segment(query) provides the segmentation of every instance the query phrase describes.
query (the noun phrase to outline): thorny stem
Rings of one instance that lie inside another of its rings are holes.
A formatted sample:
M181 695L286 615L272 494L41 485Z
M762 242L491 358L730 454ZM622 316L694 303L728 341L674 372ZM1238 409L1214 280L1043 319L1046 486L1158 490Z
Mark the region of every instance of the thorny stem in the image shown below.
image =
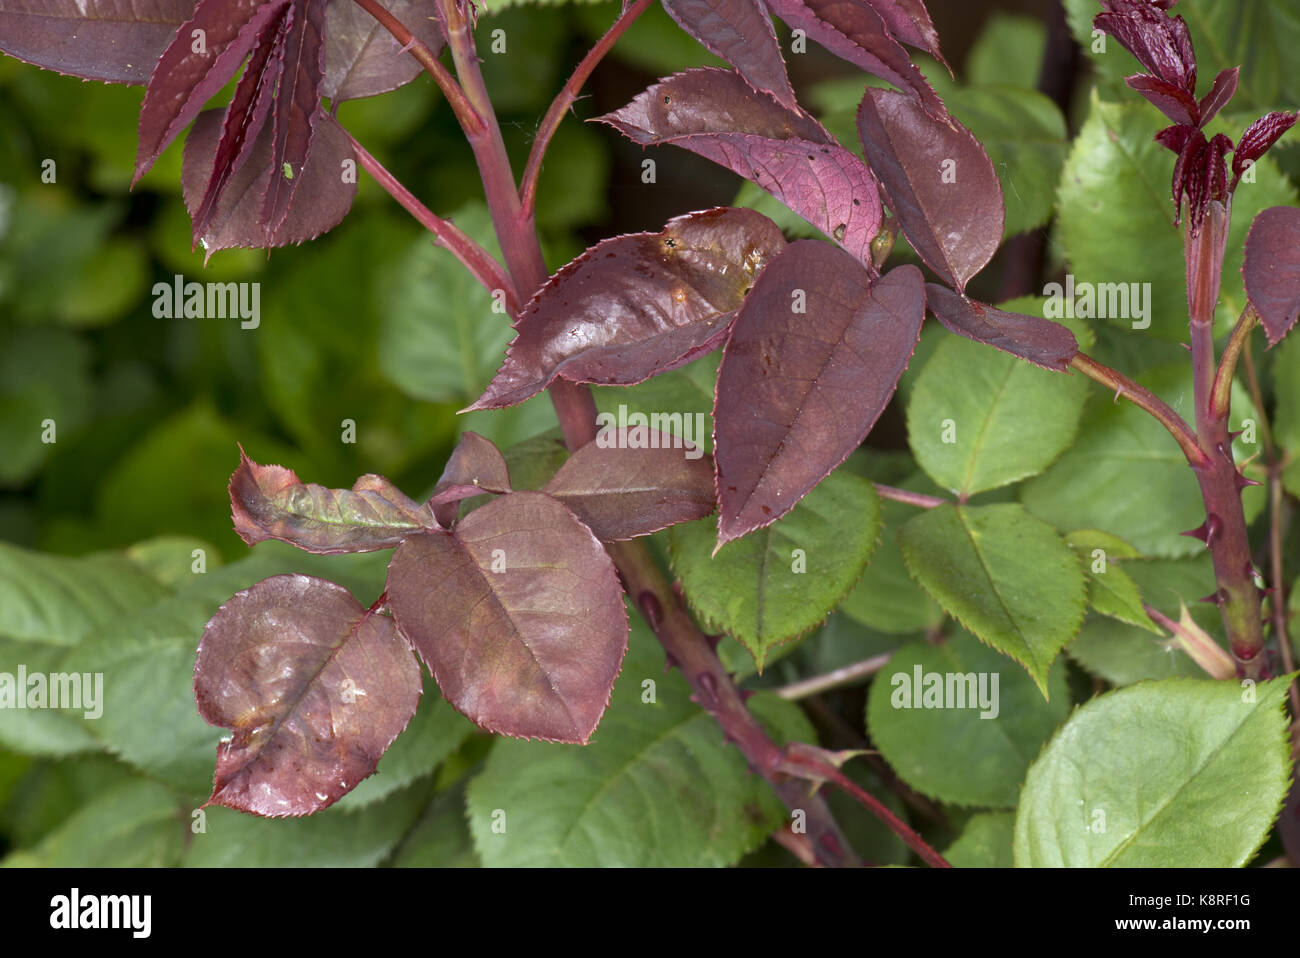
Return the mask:
M1200 447L1195 434L1185 420L1170 407L1151 392L1117 371L1097 362L1080 351L1070 362L1071 367L1113 391L1117 400L1121 397L1128 399L1158 420L1173 435L1192 467L1208 463L1208 458Z
M450 250L474 277L488 290L503 289L507 294L507 307L513 314L520 307L515 298L513 286L500 264L477 243L449 220L440 218L421 203L349 133L344 130L363 168L404 208L422 225L436 237L438 243Z
M770 782L789 808L804 811L808 835L820 864L838 866L861 864L822 798L807 794L807 783L776 771L785 751L769 737L744 703L744 696L721 664L710 641L700 630L642 542L621 542L607 545L628 593L664 648L669 662L679 667L692 689L694 699L715 717L727 738L737 744L752 768ZM487 127L483 134L469 134L500 244L521 302L548 279L532 213L521 208L498 124L479 69L472 34L456 0L439 0L454 60L466 94ZM567 445L572 451L595 439L596 411L592 392L586 387L558 380L548 388Z
M375 18L430 75L439 87L467 133L472 129L482 129L483 122L469 102L460 86L428 47L413 35L410 30L376 0L356 0L357 4Z
M595 68L629 26L652 4L654 0L636 0L622 14L579 64L564 87L552 102L540 125L529 156L521 182L520 194L523 212L531 215L535 207L537 185L543 160L550 141L563 119L566 112L576 100L581 89Z

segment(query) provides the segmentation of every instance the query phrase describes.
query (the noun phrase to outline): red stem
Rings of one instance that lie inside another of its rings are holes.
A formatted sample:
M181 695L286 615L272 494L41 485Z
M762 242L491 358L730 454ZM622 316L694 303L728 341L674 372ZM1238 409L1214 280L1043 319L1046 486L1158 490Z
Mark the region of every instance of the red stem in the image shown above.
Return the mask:
M530 153L521 183L520 194L523 212L531 215L535 207L537 185L545 153L566 112L576 100L579 92L595 68L629 26L652 4L655 0L636 0L623 13L582 60L564 87L552 102L540 125Z

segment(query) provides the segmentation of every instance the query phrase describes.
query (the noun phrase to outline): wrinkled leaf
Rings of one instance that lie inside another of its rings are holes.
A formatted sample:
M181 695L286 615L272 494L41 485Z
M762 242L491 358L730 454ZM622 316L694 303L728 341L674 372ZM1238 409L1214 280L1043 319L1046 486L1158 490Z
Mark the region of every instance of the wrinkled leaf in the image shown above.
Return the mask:
M858 129L868 160L913 248L932 269L961 293L967 282L989 262L1001 242L1005 215L1000 184L988 156L978 142L956 119L936 119L910 98L888 90L868 88L858 112Z
M414 715L422 687L417 663L388 616L364 609L343 586L304 575L281 575L267 579L227 600L208 624L199 648L194 685L200 713L209 724L232 729L233 737L219 746L212 803L269 817L309 814L332 804L375 769L380 757Z
M864 264L870 263L870 244L880 229L881 213L878 188L870 170L857 156L840 146L816 121L803 112L790 111L765 94L754 92L735 71L701 68L682 72L652 85L624 108L599 118L643 146L669 143L696 153L757 184L835 241Z
M715 506L712 464L699 447L687 448L675 437L644 426L621 429L606 425L598 434L597 439L574 452L545 487L545 492L560 500L603 541L623 540L646 535L675 524L701 518L711 513Z
M1275 345L1291 330L1300 314L1300 208L1276 206L1262 211L1255 219L1247 236L1242 271L1247 297L1260 315L1270 346Z
M1288 679L1277 679L1246 690L1236 682L1171 679L1145 683L1099 696L1078 709L1031 767L1019 804L1015 830L1015 860L1018 867L1239 867L1248 863L1267 836L1287 790L1290 764L1282 705Z
M888 402L915 349L924 315L921 273L914 266L901 266L877 280L849 255L816 240L792 243L763 273L741 309L724 352L718 379L715 413L715 457L720 510L718 540L722 544L778 519L861 444Z
M561 269L533 298L514 325L518 332L496 377L470 409L498 408L517 404L542 390L557 376L573 382L630 385L676 367L716 347L759 271L785 243L777 227L759 214L744 209L720 208L675 218L659 233L639 233L604 240Z
M452 532L411 536L399 546L389 567L388 601L400 628L426 662L448 701L479 726L505 735L586 744L601 719L627 645L628 625L617 574L600 541L561 503L540 492L516 492L494 500L467 515Z
M268 539L277 539L318 555L370 551L395 547L405 536L438 527L431 510L409 499L382 476L368 475L359 478L351 490L330 489L316 484L304 484L292 470L276 465L259 465L248 458L241 448L241 461L229 484L235 530L249 546Z

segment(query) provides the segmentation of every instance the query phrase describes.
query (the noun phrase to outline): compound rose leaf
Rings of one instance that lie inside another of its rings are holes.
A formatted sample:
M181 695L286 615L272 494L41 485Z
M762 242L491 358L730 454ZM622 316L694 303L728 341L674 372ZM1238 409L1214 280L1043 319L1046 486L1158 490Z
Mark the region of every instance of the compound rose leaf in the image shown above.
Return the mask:
M737 72L704 67L677 74L651 86L622 109L598 118L643 146L668 143L692 151L754 182L864 263L870 263L870 244L880 230L882 212L876 180L861 159L839 145L817 122L801 112L790 111L766 94L755 92Z
M199 647L193 687L200 714L210 725L232 729L233 735L218 746L214 787L209 803L270 817L306 815L331 805L374 771L381 756L414 715L422 689L418 663L389 616L364 609L344 586L306 575L276 575L234 595L208 622Z
M516 492L497 498L467 515L452 532L410 536L397 548L389 567L387 595L398 626L427 663L448 702L485 730L517 737L586 744L601 719L627 647L629 628L617 572L599 540L560 501L540 492Z
M0 51L43 68L91 80L132 85L147 83L158 59L173 41L179 27L195 14L194 0L156 0L144 6L132 0L0 0Z
M990 159L978 141L956 119L935 119L914 100L892 91L868 88L858 112L857 126L869 162L914 249L928 265L958 291L989 262L1001 242L1005 214L1001 188Z
M845 253L817 240L792 243L763 273L740 312L724 352L718 378L714 418L716 481L720 511L718 530L719 546L779 519L861 444L888 402L914 350L924 317L923 276L915 266L902 266L877 279Z
M295 244L310 240L336 226L349 211L356 192L356 183L339 175L345 161L356 161L350 141L335 120L322 112L318 119L310 151L285 219L268 239L261 218L262 203L272 175L271 161L273 124L265 122L244 162L229 178L203 231L196 233L195 240L209 256L217 250L235 247L265 248ZM192 221L197 218L212 174L213 164L225 116L225 109L205 111L196 121L186 141L182 171L182 190Z
M785 63L767 11L760 0L663 0L663 6L674 20L713 53L732 64L755 90L768 93L789 109L797 111L798 105L787 75Z
M470 409L498 408L518 404L541 391L557 376L575 383L631 385L681 365L717 347L760 268L786 243L778 227L764 216L743 208L718 208L671 219L662 232L625 235L602 241L562 268L529 302L514 325L518 332L497 375Z
M503 494L512 491L507 463L501 452L491 441L471 430L462 434L437 483L429 503L440 524L449 528L455 520L460 502L464 499L487 493Z
M1259 212L1252 224L1246 239L1242 274L1248 298L1260 316L1270 347L1276 345L1294 326L1300 313L1300 207L1274 206Z
M615 541L648 535L668 526L708 516L715 508L712 462L699 446L685 444L680 437L642 425L621 428L605 425L594 440L576 451L558 470L543 490L563 502L602 540Z
M397 546L407 535L439 528L430 507L412 501L381 476L367 475L358 479L351 490L330 489L316 484L304 484L292 470L278 465L260 465L248 458L241 447L241 461L229 484L235 530L249 546L268 539L283 541L308 552L322 555L373 551Z
M423 71L418 61L405 53L392 34L356 3L348 1L327 3L325 14L325 75L321 93L335 103L377 95L398 88L415 79ZM406 26L436 57L446 43L436 4L431 0L385 0L384 7Z
M968 299L939 284L927 283L925 289L927 307L948 330L972 340L990 345L1053 371L1064 372L1078 351L1078 343L1073 333L1063 325L1041 317L1009 312Z

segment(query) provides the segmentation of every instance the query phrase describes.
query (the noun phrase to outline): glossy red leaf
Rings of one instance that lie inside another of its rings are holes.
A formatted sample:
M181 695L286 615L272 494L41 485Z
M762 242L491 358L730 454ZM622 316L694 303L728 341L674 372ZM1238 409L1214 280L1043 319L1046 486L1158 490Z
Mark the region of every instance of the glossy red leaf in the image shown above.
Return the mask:
M292 470L278 465L261 465L249 459L241 448L241 461L229 484L235 530L248 545L274 538L316 555L374 551L396 546L406 536L438 527L431 508L412 501L381 476L367 475L358 479L351 490L330 489L316 484L304 484Z
M929 283L925 285L926 306L947 329L964 337L990 345L1053 371L1064 372L1078 351L1078 345L1073 333L1063 325L1041 317L1008 312L966 298L941 285Z
M265 123L245 161L230 178L204 232L194 237L208 254L224 248L281 246L308 241L336 226L348 212L356 192L355 177L346 176L345 160L355 162L355 154L345 134L332 118L322 113L295 197L283 222L268 240L261 218L262 203L271 175L272 123ZM213 163L226 110L210 110L200 115L186 140L182 173L182 191L192 219L196 218L212 174Z
M1294 326L1300 313L1300 207L1276 206L1265 209L1257 215L1249 230L1245 245L1242 273L1248 298L1259 314L1270 345L1276 345Z
M210 724L232 730L233 735L218 746L215 780L209 803L270 817L306 815L331 805L374 771L381 756L414 715L422 689L419 665L389 616L364 609L344 587L305 575L278 575L262 581L226 601L208 623L199 646L193 685L200 715Z
M0 0L0 51L43 68L86 79L125 84L146 84L160 56L172 41L180 25L194 16L195 0L152 0L145 6L134 0Z
M268 186L262 202L261 222L269 239L285 219L293 196L302 183L301 175L314 137L318 117L324 116L320 106L324 67L323 58L324 48L322 35L325 0L292 0L283 36L282 72L276 93L273 118L273 129Z
M870 3L859 0L767 0L770 10L792 27L804 30L808 37L837 56L889 82L923 105L925 110L938 118L946 115L944 104L911 60L907 52L891 32L885 20Z
M398 626L430 668L447 700L483 729L512 736L585 744L600 721L627 648L629 627L617 573L599 540L558 500L539 492L517 492L495 499L464 517L453 532L411 536L399 546L389 566L387 595Z
M1125 81L1128 86L1138 92L1175 123L1186 124L1196 124L1199 113L1199 105L1193 95L1182 88L1157 77L1145 74L1137 74L1126 78Z
M557 471L543 491L560 500L603 541L624 540L646 535L675 524L708 516L715 508L712 460L697 446L686 448L678 437L642 425L623 428L603 427L596 440L578 449Z
M140 113L138 150L133 182L138 181L172 140L198 116L206 102L232 78L252 49L264 26L281 13L286 0L199 0L191 19L182 25L154 68Z
M959 290L990 261L1001 241L1005 215L1000 185L991 162L980 143L955 119L941 120L928 115L916 101L890 90L868 88L858 112L858 129L869 162L887 197L891 208L916 252L935 272Z
M327 4L325 14L325 75L321 93L335 103L377 95L397 88L413 80L423 71L416 59L404 52L390 32L352 0L335 0ZM430 0L385 0L384 6L436 55L443 49L445 39L436 4Z
M1195 91L1197 70L1195 57L1187 25L1181 16L1169 17L1160 6L1142 0L1102 0L1107 10L1094 17L1094 26L1115 38L1152 74L1191 93Z
M946 67L947 63L940 50L939 39L923 0L866 0L884 21L889 32L899 41L917 48L932 56Z
M768 93L789 109L797 111L798 105L787 75L785 63L767 11L760 0L662 0L665 9L680 26L716 55L732 64L755 90Z
M471 409L498 408L520 403L545 388L557 375L572 382L630 385L676 367L716 347L760 269L786 243L779 229L763 215L743 208L720 208L674 218L662 232L633 234L604 240L561 269L529 302L514 325L517 330L501 369Z
M1199 123L1203 128L1231 100L1237 91L1240 68L1235 66L1220 71L1215 77L1211 89L1199 102Z
M1294 125L1300 116L1300 112L1271 112L1259 118L1242 134L1233 157L1233 177L1240 177L1249 164L1257 160L1286 132Z
M847 457L862 442L889 401L915 347L924 317L923 276L915 266L901 266L877 279L845 253L817 240L793 242L763 273L738 316L724 351L718 377L714 415L716 482L720 510L719 545L777 520Z
M870 262L870 244L879 231L882 216L878 190L872 174L862 160L836 143L816 121L804 114L787 109L765 94L755 92L736 72L703 67L678 74L654 84L623 108L599 118L643 146L670 143L705 157L756 183L866 264Z
M495 445L488 439L472 431L466 431L461 437L446 465L429 502L439 522L445 527L450 527L456 518L460 501L486 493L503 494L512 490L506 461Z

